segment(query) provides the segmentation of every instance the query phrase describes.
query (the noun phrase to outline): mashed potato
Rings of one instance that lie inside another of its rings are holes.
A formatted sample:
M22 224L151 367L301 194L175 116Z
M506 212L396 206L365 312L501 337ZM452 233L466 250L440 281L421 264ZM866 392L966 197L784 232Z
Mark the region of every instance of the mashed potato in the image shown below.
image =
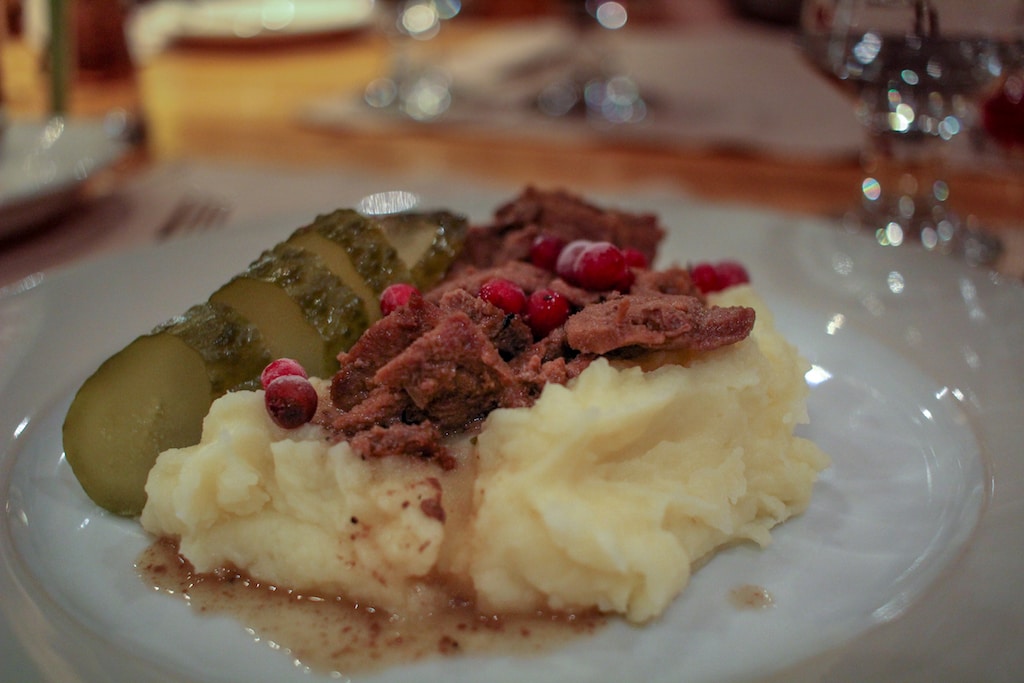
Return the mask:
M328 444L320 430L311 426L289 431L276 426L266 413L262 392L232 392L215 401L204 423L203 437L197 446L164 451L151 471L146 486L148 497L140 522L150 533L179 539L181 553L200 573L224 567L242 568L259 580L284 587L327 595L345 595L393 611L409 610L416 582L436 565L445 529L430 505L441 501L437 467L403 458L385 458L368 465L355 455L346 443Z
M686 585L693 565L721 546L740 539L767 545L771 527L806 509L815 479L829 461L812 443L792 434L806 420L806 363L775 329L770 314L749 287L738 287L719 296L715 304L755 306L758 316L753 335L742 342L692 359L656 353L634 364L613 364L599 359L568 386L548 385L534 407L496 410L489 416L465 466L476 478L443 474L436 466L399 457L362 462L345 443L330 445L315 426L287 432L274 426L264 412L261 392L241 392L218 399L206 421L200 445L162 453L149 477L142 525L153 534L180 538L181 552L201 571L232 565L279 585L339 594L391 610L409 609L416 585L431 575L452 577L472 590L481 609L501 612L595 608L641 622L657 617ZM456 515L450 513L460 498L473 501ZM438 500L449 515L436 515Z
M660 614L687 583L693 563L723 545L738 539L768 544L770 528L806 508L816 476L828 461L812 442L792 436L795 425L807 421L805 371L808 365L775 330L769 313L748 288L738 288L721 297L717 303L757 307L758 319L752 338L692 360L685 368L661 354L659 368L646 372L637 366L616 368L603 359L592 364L571 387L549 386L532 408L494 411L478 441L479 467L472 548L461 558L485 608L496 610L597 607L602 611L623 613L632 621L642 622Z

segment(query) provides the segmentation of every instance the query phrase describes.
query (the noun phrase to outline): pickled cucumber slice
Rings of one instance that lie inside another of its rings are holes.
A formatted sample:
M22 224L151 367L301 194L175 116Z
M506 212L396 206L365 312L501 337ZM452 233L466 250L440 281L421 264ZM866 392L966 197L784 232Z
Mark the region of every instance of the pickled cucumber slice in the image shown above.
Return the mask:
M260 372L271 357L257 330L235 312L219 305L201 304L156 329L153 333L138 338L108 360L84 383L73 400L63 424L63 438L66 460L88 496L101 507L120 515L139 515L146 500L144 488L149 471L161 451L193 444L199 441L203 420L213 400L244 377Z
M63 433L66 458L86 493L101 507L126 517L139 514L145 502L144 483L157 456L165 449L197 444L211 402L228 390L258 387L260 370L275 357L288 356L301 361L309 373L328 378L337 368L336 355L355 342L371 321L377 296L370 307L364 300L368 291L376 295L392 282L410 281L425 290L442 277L464 242L466 220L448 212L396 216L383 220L363 217L352 211L337 211L294 233L292 243L282 243L263 254L244 272L216 291L208 300L137 339L102 364L77 393L65 419ZM343 246L349 264L342 266L336 250L327 258L327 241Z
M227 305L239 312L259 329L273 357L291 357L301 363L312 376L329 377L337 370L337 355L339 351L349 348L368 325L368 318L361 298L326 268L320 258L313 253L283 242L265 252L241 275L235 278L211 295L210 301Z
M389 285L395 282L411 282L411 275L408 269L378 225L370 219L352 210L340 209L330 214L318 216L312 224L299 229L292 234L286 243L316 253L330 271L353 290L363 301L368 320L371 323L380 318L379 295Z
M425 291L442 279L463 246L468 226L466 218L447 211L393 214L376 218L385 235L394 246L400 258L410 270L413 284Z
M154 330L154 334L166 332L178 337L202 356L213 395L219 396L258 377L264 367L274 359L258 328L232 308L216 302L205 302L192 307L184 314L171 319L160 325Z

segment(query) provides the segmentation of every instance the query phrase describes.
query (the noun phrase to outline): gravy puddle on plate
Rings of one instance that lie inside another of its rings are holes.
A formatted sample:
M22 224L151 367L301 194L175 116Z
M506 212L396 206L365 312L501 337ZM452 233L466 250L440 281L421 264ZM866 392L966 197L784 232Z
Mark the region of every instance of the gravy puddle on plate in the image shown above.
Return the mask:
M572 639L592 634L607 623L607 618L597 614L538 613L533 615L488 615L477 612L472 605L449 600L445 609L437 610L425 617L409 618L398 617L338 598L325 599L299 595L257 583L240 573L197 574L179 554L176 543L159 540L148 547L137 560L137 570L144 581L159 591L185 599L197 613L222 614L236 618L255 638L289 654L302 666L319 673L349 673L372 671L440 656L493 653L528 656L557 648Z

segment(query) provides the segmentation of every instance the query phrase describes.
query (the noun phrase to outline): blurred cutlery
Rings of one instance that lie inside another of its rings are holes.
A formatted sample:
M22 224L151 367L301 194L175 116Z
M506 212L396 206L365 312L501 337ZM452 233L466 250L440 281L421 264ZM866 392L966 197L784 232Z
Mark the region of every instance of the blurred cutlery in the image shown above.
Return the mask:
M162 240L181 235L201 232L221 226L225 223L231 212L231 207L222 200L214 197L195 195L185 195L175 206L167 218L157 230L157 239Z

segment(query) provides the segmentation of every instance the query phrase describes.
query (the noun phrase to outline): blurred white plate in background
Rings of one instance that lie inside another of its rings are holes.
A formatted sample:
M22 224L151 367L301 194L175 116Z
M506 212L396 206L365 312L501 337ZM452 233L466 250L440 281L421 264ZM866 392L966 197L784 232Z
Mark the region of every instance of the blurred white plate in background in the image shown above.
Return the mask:
M55 118L49 121L11 123L0 141L0 239L39 225L73 206L79 197L79 191L86 180L118 159L127 150L127 145L109 134L101 120L71 120Z
M364 28L372 22L374 4L372 0L204 0L197 2L178 4L176 41L191 43L205 42L222 43L275 41L350 31Z

